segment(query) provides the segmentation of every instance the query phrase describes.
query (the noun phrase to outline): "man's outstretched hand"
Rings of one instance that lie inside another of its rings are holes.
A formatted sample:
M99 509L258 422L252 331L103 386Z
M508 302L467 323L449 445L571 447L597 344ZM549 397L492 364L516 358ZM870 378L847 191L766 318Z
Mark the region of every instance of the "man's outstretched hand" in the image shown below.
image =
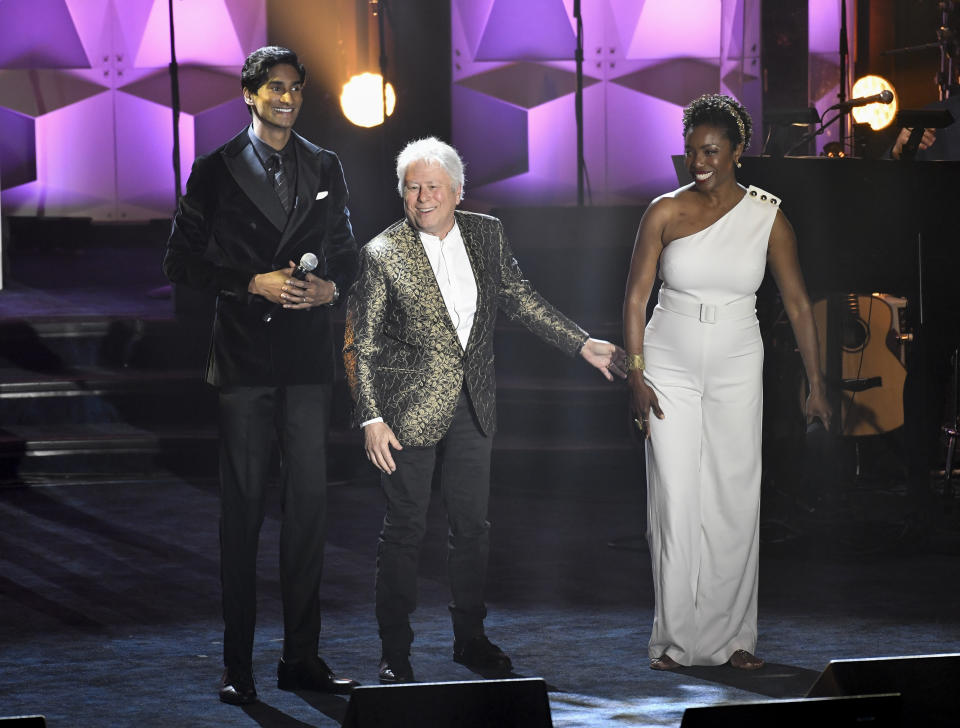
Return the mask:
M625 379L625 354L624 350L608 341L588 338L580 352L581 356L590 364L600 371L608 381L614 381L614 375Z

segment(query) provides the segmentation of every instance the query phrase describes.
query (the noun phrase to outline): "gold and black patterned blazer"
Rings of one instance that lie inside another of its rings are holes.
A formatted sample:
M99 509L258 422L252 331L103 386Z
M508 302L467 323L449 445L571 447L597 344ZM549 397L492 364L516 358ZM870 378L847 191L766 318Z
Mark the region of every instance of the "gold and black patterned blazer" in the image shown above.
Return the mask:
M496 416L493 338L497 310L502 310L543 340L574 356L586 341L588 334L541 297L521 274L499 220L486 215L456 211L456 217L478 288L477 310L467 346L462 349L417 231L405 220L395 223L361 248L361 269L348 301L344 353L348 381L355 406L354 417L357 424L382 416L404 446L430 446L441 440L451 423L461 388L465 383L484 433L491 436L496 430Z

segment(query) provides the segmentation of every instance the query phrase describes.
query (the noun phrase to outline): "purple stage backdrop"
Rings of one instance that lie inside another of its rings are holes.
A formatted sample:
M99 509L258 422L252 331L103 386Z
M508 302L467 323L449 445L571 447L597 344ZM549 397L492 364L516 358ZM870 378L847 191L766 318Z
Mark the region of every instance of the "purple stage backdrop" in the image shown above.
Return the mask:
M671 155L682 154L681 118L683 105L702 93L721 92L738 97L756 119L757 133L750 153L759 154L762 101L760 62L760 0L699 0L683 3L672 0L581 0L584 35L584 139L589 199L594 204L639 204L678 186ZM453 141L467 159L468 196L473 207L539 204L568 204L576 202L575 23L572 0L452 0ZM810 0L811 102L823 106L831 104L837 91L840 0Z
M82 216L102 220L140 220L169 216L174 206L168 0L1 0L0 5L0 167L1 204L5 215ZM582 0L585 57L584 126L589 199L593 204L638 204L677 186L671 155L682 153L681 106L700 93L721 91L739 97L759 122L763 112L760 60L760 0ZM575 203L576 192L575 64L574 0L452 0L453 139L468 163L468 197L472 207ZM195 156L221 143L249 119L240 97L237 74L247 52L267 42L266 0L173 0L181 87L181 168L184 182ZM838 89L839 0L809 0L810 100L821 109L833 102ZM415 6L396 4L395 12L416 12ZM315 42L337 42L333 23L329 36ZM762 141L758 130L751 153L758 153Z
M75 216L106 220L140 220L171 216L174 205L174 189L168 0L3 0L0 4L0 24L5 36L0 48L0 182L4 214L28 216ZM179 123L183 183L197 154L213 149L242 127L249 118L239 92L238 71L247 53L266 41L266 0L175 0L173 4L182 114Z

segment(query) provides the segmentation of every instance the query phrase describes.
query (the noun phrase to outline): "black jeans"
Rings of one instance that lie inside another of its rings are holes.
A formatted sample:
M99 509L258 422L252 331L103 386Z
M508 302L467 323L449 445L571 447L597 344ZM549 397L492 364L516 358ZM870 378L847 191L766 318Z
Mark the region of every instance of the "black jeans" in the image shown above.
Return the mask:
M381 475L381 485L386 498L387 508L379 541L376 580L376 613L384 654L407 655L414 637L408 617L416 608L419 551L425 532L434 466L439 461L441 491L449 523L447 569L453 598L450 607L456 640L464 640L483 634L483 621L486 611L483 597L489 550L489 523L487 519L492 438L482 434L467 394L464 389L460 395L454 418L446 434L436 446L407 448L392 452L397 469L392 475Z

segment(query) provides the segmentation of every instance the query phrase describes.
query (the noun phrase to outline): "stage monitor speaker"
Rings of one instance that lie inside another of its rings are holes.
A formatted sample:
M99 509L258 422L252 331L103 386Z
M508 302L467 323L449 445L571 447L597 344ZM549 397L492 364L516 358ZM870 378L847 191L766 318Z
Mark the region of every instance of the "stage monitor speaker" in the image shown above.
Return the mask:
M960 720L960 654L942 654L842 660L831 661L808 692L807 697L818 697L899 692L902 696L903 725L944 726L956 726Z
M45 717L41 715L32 715L28 716L22 716L0 717L0 728L46 728L46 724Z
M455 682L423 683L359 687L352 690L342 728L470 728L553 728L545 681L539 678L517 679Z
M876 695L822 698L809 698L725 704L685 709L680 728L725 728L731 726L739 728L810 728L864 728L900 728L900 697L897 693Z

